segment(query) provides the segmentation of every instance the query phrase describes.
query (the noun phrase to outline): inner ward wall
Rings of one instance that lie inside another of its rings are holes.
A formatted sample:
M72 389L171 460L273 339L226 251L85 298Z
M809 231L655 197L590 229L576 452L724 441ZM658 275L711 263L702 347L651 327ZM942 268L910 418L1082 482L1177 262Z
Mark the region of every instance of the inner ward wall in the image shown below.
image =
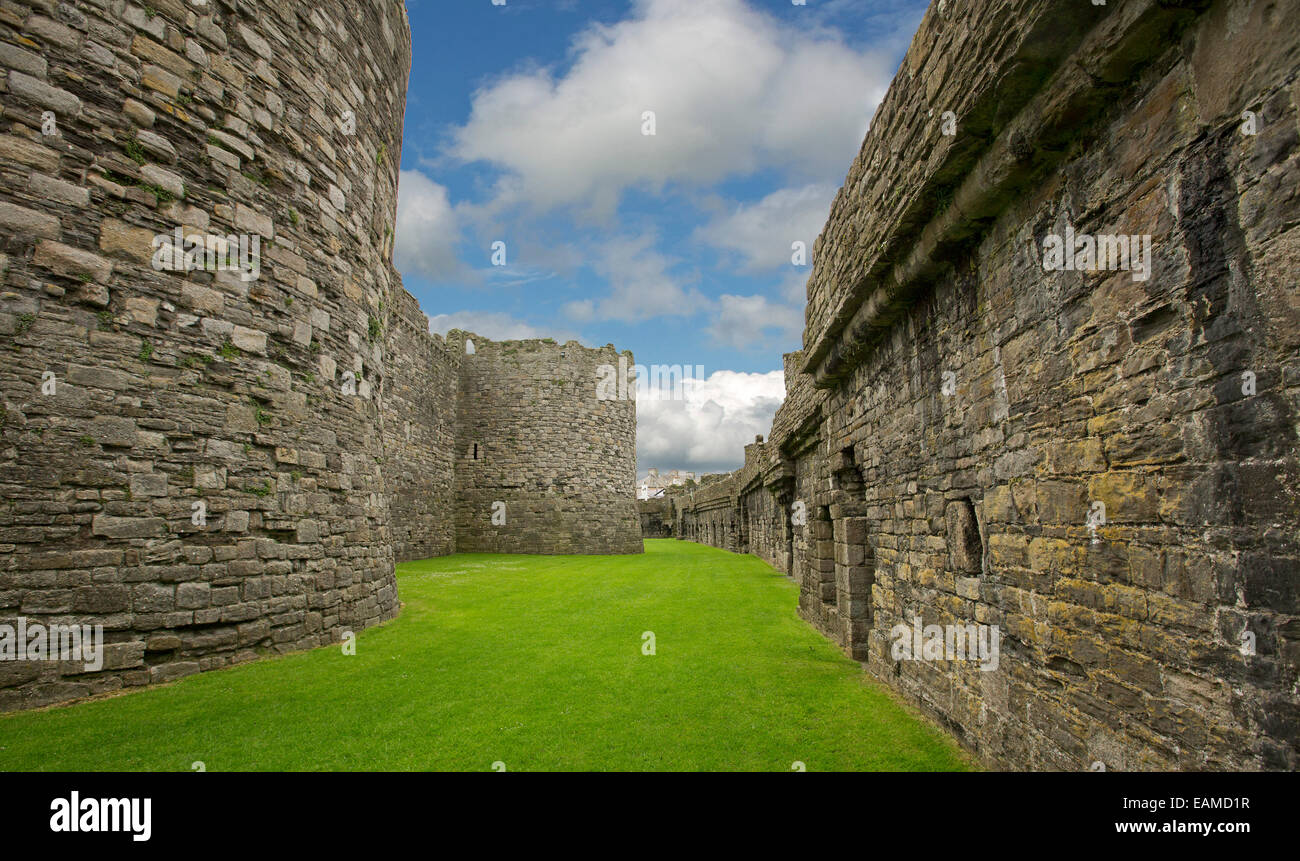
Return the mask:
M385 320L385 345L389 374L382 393L383 470L389 499L393 550L396 563L455 553L456 549L454 512L456 427L460 364L458 355L441 338L428 332L428 319L412 295L399 287L392 292Z
M605 369L633 366L630 352L618 353L611 345L593 350L571 341L563 345L547 340L495 341L453 329L446 339L461 359L456 459L456 529L458 551L559 553L642 553L643 547L635 501L635 399L616 384L607 399L598 387ZM466 341L473 343L473 355L467 352Z
M733 537L766 528L745 496L761 488L780 504L791 533L786 570L801 584L800 613L995 767L1043 769L1295 769L1300 748L1300 508L1296 439L1300 402L1300 297L1293 280L1300 258L1300 52L1296 2L1135 3L941 3L930 7L816 243L803 351L787 356L787 395L767 443L746 452L746 466L706 493L677 497L678 535L743 552L757 547ZM1045 271L1044 238L1075 232L1151 236L1151 277L1138 281L1130 271ZM1003 638L995 671L968 661L894 659L892 628L919 618L923 625L996 624ZM942 134L946 110L954 111L955 134Z

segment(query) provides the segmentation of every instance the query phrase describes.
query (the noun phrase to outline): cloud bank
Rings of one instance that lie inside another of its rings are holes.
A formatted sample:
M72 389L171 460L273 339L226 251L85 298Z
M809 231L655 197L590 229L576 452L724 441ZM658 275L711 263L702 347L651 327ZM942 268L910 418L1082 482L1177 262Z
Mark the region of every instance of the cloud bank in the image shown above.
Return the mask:
M571 205L602 219L612 214L626 189L657 191L669 183L703 186L766 169L821 182L840 181L863 136L873 111L888 86L893 71L884 53L854 51L833 30L795 31L741 0L640 0L626 21L589 27L574 40L569 69L534 68L505 75L475 92L468 122L453 131L448 154L465 162L490 162L504 172L495 190L497 206L524 206L537 212ZM655 135L642 135L645 111L655 113Z
M774 371L762 374L718 370L701 382L686 387L686 398L682 400L641 399L637 404L637 455L639 472L651 467L708 472L728 471L743 465L743 446L754 441L755 435L769 433L774 414L784 397L783 371Z

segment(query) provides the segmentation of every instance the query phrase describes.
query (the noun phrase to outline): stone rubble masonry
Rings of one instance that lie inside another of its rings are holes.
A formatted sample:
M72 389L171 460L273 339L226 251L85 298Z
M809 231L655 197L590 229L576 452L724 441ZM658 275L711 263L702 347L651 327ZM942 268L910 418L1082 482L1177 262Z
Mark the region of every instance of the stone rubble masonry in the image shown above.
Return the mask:
M427 320L391 265L401 134L411 47L404 5L393 1L214 0L203 7L174 0L0 0L0 622L103 624L108 651L104 669L91 674L67 662L0 662L0 710L37 707L326 644L398 614L394 561L454 552L460 500L494 488L456 475L464 422L493 449L508 440L458 394L466 384L488 388L492 377L427 328ZM467 544L544 552L634 551L634 414L629 406L568 405L550 391L535 409L497 393L486 396L518 441L502 451L530 480L508 500L520 510L518 535L498 546L475 524ZM247 281L225 271L169 272L152 269L153 238L180 227L220 235L255 233L261 238L260 278ZM558 377L580 370L525 342L515 348L536 357L527 375ZM567 497L556 487L568 466L580 471L581 496ZM562 527L562 542L544 534L551 514ZM531 442L558 444L528 461ZM531 418L545 426L530 440L523 431Z
M649 499L637 501L637 509L643 538L674 538L672 529L673 507L671 500L666 495Z
M814 250L803 349L785 356L787 396L766 442L747 446L742 469L670 499L675 536L762 557L800 583L800 614L995 767L1021 769L1295 769L1300 763L1300 473L1296 445L1300 412L1300 107L1300 2L1076 2L933 2L845 180ZM892 660L890 629L918 617L926 624L997 624L1003 637L999 670L983 673L975 663ZM1153 274L1144 282L1123 271L1044 271L1043 238L1068 226L1083 234L1150 234ZM1105 521L1088 528L1095 502L1105 504ZM956 135L941 134L945 111L956 116ZM1257 134L1243 134L1246 110L1256 116ZM1243 654L1242 632L1253 634L1255 654Z
M456 394L459 388L460 359L439 336L429 335L427 319L415 299L403 289L394 292L384 324L389 376L385 387L382 412L385 471L390 497L390 524L396 562L449 554L456 551L454 513L455 501Z
M620 354L610 345L595 350L571 341L561 346L548 339L494 342L473 332L452 329L445 339L427 333L427 319L412 296L398 289L385 322L389 372L381 415L395 557L398 562L457 552L489 552L563 554L640 553L643 547L635 503L635 400L598 400L597 389L602 364L618 368ZM634 363L630 352L622 353L628 366ZM492 519L496 503L502 516Z
M493 342L455 329L446 338L461 358L455 478L457 550L482 552L603 553L640 553L643 547L635 499L636 400L597 397L602 367L618 369L621 356L629 368L635 363L630 350L620 354L612 345L591 349L572 341L563 345L547 340ZM473 342L474 354L466 354L466 340ZM494 505L500 516L493 522Z

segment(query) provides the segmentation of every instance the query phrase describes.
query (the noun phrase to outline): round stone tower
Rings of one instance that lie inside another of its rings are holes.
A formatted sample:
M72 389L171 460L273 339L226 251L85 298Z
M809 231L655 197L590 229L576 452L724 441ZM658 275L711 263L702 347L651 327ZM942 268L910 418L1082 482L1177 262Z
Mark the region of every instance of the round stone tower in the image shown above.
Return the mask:
M0 623L103 625L105 645L100 668L64 661L0 663L0 710L32 706L176 677L273 653L320 645L395 615L398 608L377 399L385 381L384 306L398 281L390 263L410 41L404 6L394 0L151 0L147 6L119 0L13 0L0 9L0 444Z
M562 345L549 338L495 342L473 333L453 329L447 336L449 351L459 356L455 500L456 550L463 552L570 554L620 554L644 552L635 499L636 447L635 375L631 352L620 353L611 345L590 349L573 340Z

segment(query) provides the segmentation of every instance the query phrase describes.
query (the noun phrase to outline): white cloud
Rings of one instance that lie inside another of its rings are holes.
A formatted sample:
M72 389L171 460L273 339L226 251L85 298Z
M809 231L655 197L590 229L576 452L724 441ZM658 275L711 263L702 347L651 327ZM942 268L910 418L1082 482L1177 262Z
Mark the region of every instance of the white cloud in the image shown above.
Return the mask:
M595 318L595 304L592 300L586 299L581 300L576 300L565 304L562 309L565 315L576 322L589 322Z
M642 322L661 316L689 316L711 307L711 302L696 290L682 285L678 276L670 272L679 262L655 249L656 236L650 232L639 236L618 236L595 245L589 266L609 288L604 295L567 303L563 310L570 319L581 322L597 319Z
M441 279L458 274L463 269L457 258L455 246L460 236L454 209L449 200L446 188L433 181L419 171L400 171L393 265L404 275Z
M707 331L718 343L740 350L779 347L796 350L802 333L804 322L802 309L793 306L777 304L760 295L742 296L726 294L719 297L716 314Z
M743 463L743 447L760 434L766 435L770 430L772 419L784 396L783 371L773 371L764 374L716 371L705 380L686 387L686 398L682 400L640 399L637 404L637 452L639 468L683 469L701 472L725 471L737 468Z
M837 187L820 183L775 191L754 204L738 206L730 213L697 230L697 238L723 249L737 253L743 258L745 269L750 272L792 267L793 242L800 241L804 243L806 262L811 265L814 242L826 222Z
M854 51L830 30L796 31L740 0L638 0L630 18L612 25L593 25L574 40L571 66L562 75L551 69L529 69L504 76L474 93L470 119L454 132L449 154L464 161L488 161L505 171L496 190L495 207L524 204L539 210L578 204L595 216L606 218L629 187L658 191L668 182L702 186L769 167L822 182L841 179L893 74L885 53ZM642 135L642 113L655 111L657 135Z
M577 338L576 334L567 330L537 327L502 312L484 311L461 311L450 314L428 315L430 332L445 336L450 329L459 329L477 334L491 340L517 340L550 337L562 343Z

